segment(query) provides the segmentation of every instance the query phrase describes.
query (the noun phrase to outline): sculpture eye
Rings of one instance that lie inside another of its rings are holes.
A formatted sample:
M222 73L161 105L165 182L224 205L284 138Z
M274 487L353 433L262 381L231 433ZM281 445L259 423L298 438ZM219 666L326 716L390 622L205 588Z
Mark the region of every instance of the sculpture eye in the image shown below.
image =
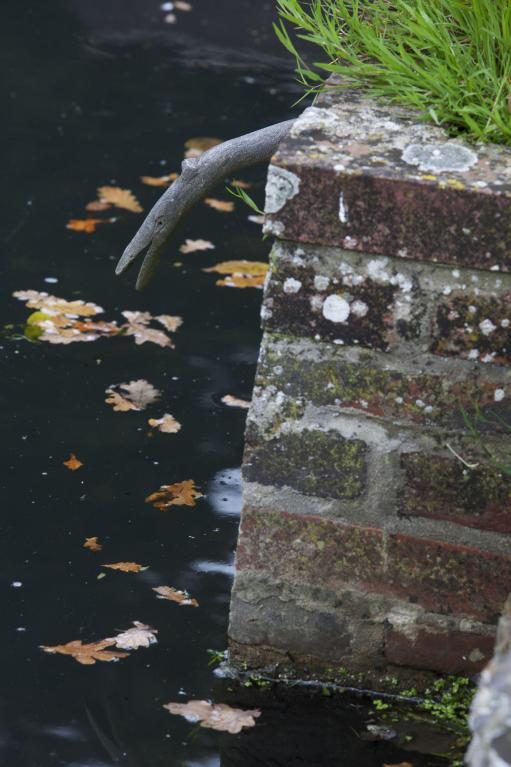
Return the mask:
M161 219L157 219L156 224L157 227L160 228L163 226L163 220Z

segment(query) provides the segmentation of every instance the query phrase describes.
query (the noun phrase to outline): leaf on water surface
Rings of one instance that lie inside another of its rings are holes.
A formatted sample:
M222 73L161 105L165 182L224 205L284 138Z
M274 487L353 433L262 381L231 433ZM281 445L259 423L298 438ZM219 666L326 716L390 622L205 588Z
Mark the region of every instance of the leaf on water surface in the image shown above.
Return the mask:
M141 571L146 570L149 566L145 566L132 562L117 562L119 563L103 564L102 567L103 567L115 570L119 570L123 572L135 572L137 573Z
M116 661L121 658L128 656L128 653L109 650L104 649L114 645L116 640L110 639L106 639L98 642L87 644L82 644L81 640L72 641L62 645L52 646L40 646L46 653L55 653L69 655L83 665L92 665L99 661Z
M183 323L183 319L179 316L165 315L159 315L153 318L164 326L169 332L176 332Z
M153 591L157 592L157 598L176 602L181 606L187 606L198 607L199 605L198 601L190 596L187 591L183 591L167 586L160 586L158 587L153 587Z
M236 274L229 275L224 279L215 281L216 286L238 288L263 288L264 284L264 276L248 276Z
M109 223L112 221L109 219L104 219L91 218L87 219L72 219L66 224L66 228L77 231L88 233L93 233L96 231L96 227L100 224Z
M195 137L188 139L185 143L185 158L192 158L200 156L204 152L217 145L223 143L221 139L210 137Z
M196 490L194 480L188 480L168 485L162 485L159 490L149 495L146 499L145 503L150 503L156 508L162 510L169 510L171 506L176 505L195 506L197 498L203 497L203 494Z
M174 7L178 10L185 12L191 11L192 9L192 5L184 0L174 0Z
M158 631L149 626L138 621L133 621L134 627L123 632L114 637L108 638L117 648L125 650L135 650L144 647L146 648L157 643L156 635Z
M107 202L112 204L119 208L125 209L137 213L143 212L143 209L136 198L130 190L117 187L105 186L100 186L97 191L98 197L100 202Z
M177 433L182 429L181 425L172 415L168 414L164 414L162 418L158 419L152 418L148 419L149 425L154 428L158 428L160 432L167 433Z
M210 207L218 211L223 212L232 212L234 209L234 203L229 201L225 201L214 198L204 198L204 202Z
M234 397L233 395L227 394L221 400L223 403L231 407L237 407L247 409L250 407L250 401L248 401Z
M121 313L129 321L122 325L120 329L126 335L130 335L134 337L136 345L140 345L146 342L151 342L163 347L175 348L174 343L163 331L148 327L148 323L154 318L147 312L137 312L125 311Z
M262 288L269 267L267 263L254 261L240 260L232 260L219 263L208 268L202 270L206 272L214 272L227 275L224 279L216 281L216 285L220 286L240 288L253 287Z
M248 189L254 186L250 183L242 180L236 179L231 179L231 185L235 187L239 187L241 189Z
M175 173L171 173L160 177L144 176L140 176L140 181L144 184L151 186L157 187L166 186L168 185L179 177L179 174Z
M121 412L125 412L131 410L141 411L158 399L162 395L159 391L144 379L139 379L128 383L112 384L104 391L108 396L105 402L113 406L114 411ZM122 389L122 394L114 390L115 389Z
M178 703L170 703L163 706L171 713L183 716L190 722L200 722L201 727L237 734L244 728L256 725L255 719L259 717L261 713L260 709L245 710L231 707L225 704L214 704L203 701L190 701L186 704Z
M215 248L215 246L212 242L202 239L192 240L187 238L185 242L179 249L181 253L186 254L198 251L202 251Z
M95 200L90 202L85 205L85 210L89 212L101 212L109 209L112 207L111 203L103 202L99 200Z
M76 456L72 451L68 460L62 463L71 471L75 471L84 465Z
M169 13L164 16L164 17L163 21L168 24L172 24L176 23L177 19L177 18L174 13Z
M46 293L33 290L27 290L23 291L17 291L12 294L15 298L26 302L26 306L30 308L42 310L51 314L62 314L80 316L92 316L104 312L103 308L91 302L86 303L82 300L67 301L67 300L50 295Z
M148 325L153 318L149 312L133 311L126 310L120 313L127 319L129 324L137 324Z
M89 549L90 551L97 552L101 551L103 547L98 541L98 537L97 536L93 537L86 537L83 547Z

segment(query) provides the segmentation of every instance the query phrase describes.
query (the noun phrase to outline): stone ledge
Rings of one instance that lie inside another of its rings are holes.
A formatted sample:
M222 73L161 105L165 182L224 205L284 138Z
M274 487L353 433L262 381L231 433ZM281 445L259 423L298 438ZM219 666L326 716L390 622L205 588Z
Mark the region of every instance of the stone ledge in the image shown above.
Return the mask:
M470 145L459 139L450 139L442 129L419 120L417 114L400 106L377 101L353 89L344 92L332 88L299 117L272 161L267 184L267 229L282 239L341 246L347 249L508 272L511 268L511 149L492 145Z

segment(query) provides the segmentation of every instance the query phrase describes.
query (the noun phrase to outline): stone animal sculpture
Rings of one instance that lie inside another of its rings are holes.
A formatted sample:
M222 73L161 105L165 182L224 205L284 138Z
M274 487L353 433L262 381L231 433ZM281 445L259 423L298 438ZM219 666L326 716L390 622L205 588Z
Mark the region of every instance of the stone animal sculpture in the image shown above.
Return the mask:
M136 285L137 290L144 290L151 281L160 259L176 227L189 211L219 183L241 169L261 163L269 163L278 146L290 129L295 120L288 120L230 140L212 148L197 158L183 160L181 174L166 192L158 200L125 250L116 267L116 274L120 275L128 269L139 254L147 249L138 277Z

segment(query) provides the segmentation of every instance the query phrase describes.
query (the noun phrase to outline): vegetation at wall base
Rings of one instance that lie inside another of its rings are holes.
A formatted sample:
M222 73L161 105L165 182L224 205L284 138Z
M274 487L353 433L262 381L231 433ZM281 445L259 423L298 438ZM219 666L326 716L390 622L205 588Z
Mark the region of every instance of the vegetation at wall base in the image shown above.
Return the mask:
M280 21L275 26L276 35L295 59L298 77L311 93L323 89L325 77L332 73L341 74L347 86L363 86L371 95L380 96L419 110L426 119L442 125L454 136L461 134L471 140L511 145L511 3L506 0L357 0L276 0ZM312 64L307 64L298 49L300 40L320 46L325 60Z

